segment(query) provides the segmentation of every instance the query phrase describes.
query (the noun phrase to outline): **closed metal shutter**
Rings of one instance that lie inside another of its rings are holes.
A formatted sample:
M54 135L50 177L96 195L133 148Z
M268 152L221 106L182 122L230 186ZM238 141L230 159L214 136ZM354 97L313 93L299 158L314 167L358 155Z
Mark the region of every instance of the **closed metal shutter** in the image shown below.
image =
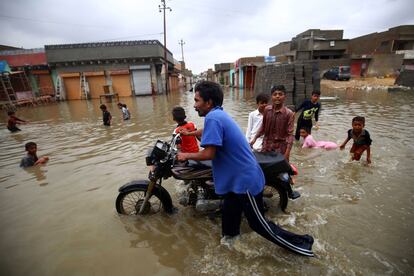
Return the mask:
M140 66L131 66L131 70L132 74L135 95L150 95L152 94L151 83L151 79L150 66L144 65Z
M104 94L104 90L103 87L106 83L105 76L89 76L88 75L87 80L89 86L90 96L93 99L99 99L100 95Z
M79 77L64 77L63 80L65 88L66 96L67 100L77 100L81 99L80 85L80 81Z

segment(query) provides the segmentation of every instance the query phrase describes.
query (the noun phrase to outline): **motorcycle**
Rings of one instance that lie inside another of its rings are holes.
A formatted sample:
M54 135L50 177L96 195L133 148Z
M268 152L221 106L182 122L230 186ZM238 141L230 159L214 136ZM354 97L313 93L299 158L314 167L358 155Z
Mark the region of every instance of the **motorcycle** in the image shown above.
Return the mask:
M193 206L195 210L202 213L215 212L219 211L222 203L222 198L215 193L211 161L194 161L180 162L176 161L176 156L181 139L179 134L174 134L170 142L157 141L152 149L148 151L146 158L146 163L150 168L148 180L137 180L127 183L119 188L119 193L116 199L116 209L119 214L134 215L145 215L157 213L162 209L167 213L173 213L175 209L169 192L162 185L162 181L171 177L184 181L185 186L184 195L181 195L179 203L184 206ZM294 198L299 196L298 192L293 192L291 187L294 171L282 154L274 153L254 153L256 158L264 173L266 181L266 185L263 194L265 209L271 209L275 204L275 198L279 199L278 204L283 212L287 208L289 196Z

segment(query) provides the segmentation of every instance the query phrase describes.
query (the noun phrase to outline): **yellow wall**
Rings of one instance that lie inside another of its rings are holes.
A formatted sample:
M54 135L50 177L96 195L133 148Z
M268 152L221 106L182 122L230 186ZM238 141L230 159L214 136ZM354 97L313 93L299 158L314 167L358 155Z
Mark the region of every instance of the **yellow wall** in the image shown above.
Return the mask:
M65 88L66 95L66 99L69 100L77 100L81 99L80 86L80 78L78 77L64 77L63 80Z
M99 96L103 94L104 94L104 89L103 87L106 83L105 76L87 76L86 79L89 85L90 97L94 99L94 98L99 99Z
M132 92L130 80L130 75L128 74L124 74L120 75L113 75L111 76L112 80L112 85L114 93L119 93L117 94L121 97L127 97L132 96Z

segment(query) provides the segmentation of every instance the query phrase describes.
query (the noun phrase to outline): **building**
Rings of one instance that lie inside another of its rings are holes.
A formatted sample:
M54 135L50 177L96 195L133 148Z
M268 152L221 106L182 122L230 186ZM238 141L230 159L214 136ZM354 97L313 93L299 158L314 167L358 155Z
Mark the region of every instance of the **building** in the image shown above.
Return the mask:
M15 104L24 103L32 100L38 97L42 97L46 96L50 98L55 95L55 90L52 78L52 74L47 62L45 52L43 48L35 49L25 49L9 47L9 50L0 51L0 60L7 63L9 67L9 70L2 70L1 74L0 95L0 100L11 102Z
M158 40L141 40L137 41L105 42L55 45L46 45L45 50L48 63L54 73L56 86L61 88L57 92L63 98L70 100L97 98L108 92L116 93L121 97L147 95L165 92L164 46ZM171 52L167 50L167 55L170 89L178 89L178 76L174 72L174 60ZM177 85L177 87L171 87L171 85ZM104 90L104 86L109 88Z
M193 80L193 75L191 70L187 69L184 61L179 61L179 62L175 64L175 68L178 70L179 86L185 89L190 89L194 81Z
M349 59L346 54L349 40L347 39L343 39L343 30L330 30L310 29L297 35L289 41L282 42L270 48L269 53L270 56L276 56L276 61L281 62L286 62L290 63L296 61L304 61L317 60L319 64L319 67L322 73L331 67L341 65L349 65Z
M230 86L231 82L230 81L230 70L233 69L234 64L232 63L222 63L218 64L215 64L214 67L215 67L214 78L215 82L225 86Z
M250 88L250 89L254 88L255 77L256 73L256 68L265 64L264 60L264 56L257 56L253 57L244 57L237 60L234 64L234 72L229 72L232 86L235 87L246 88Z
M351 59L351 74L354 76L375 76L394 75L400 71L404 66L414 65L414 25L401 25L389 29L383 32L377 32L351 39L348 46L347 53Z

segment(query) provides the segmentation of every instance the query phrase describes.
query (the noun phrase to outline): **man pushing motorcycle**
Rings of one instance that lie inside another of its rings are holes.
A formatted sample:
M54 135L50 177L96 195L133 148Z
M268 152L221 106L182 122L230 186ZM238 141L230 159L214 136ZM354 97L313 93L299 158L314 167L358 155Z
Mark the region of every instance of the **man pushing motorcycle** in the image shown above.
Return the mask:
M240 225L243 212L250 227L263 237L276 244L301 255L314 256L312 251L313 239L310 235L298 235L285 230L264 217L263 192L265 181L264 175L251 150L242 131L237 124L222 108L223 98L223 91L218 84L208 81L201 81L195 87L194 107L200 116L205 118L203 133L201 140L202 151L195 153L178 153L177 159L181 161L192 160L212 160L213 175L216 193L223 196L222 217L222 238L226 240L240 235Z

